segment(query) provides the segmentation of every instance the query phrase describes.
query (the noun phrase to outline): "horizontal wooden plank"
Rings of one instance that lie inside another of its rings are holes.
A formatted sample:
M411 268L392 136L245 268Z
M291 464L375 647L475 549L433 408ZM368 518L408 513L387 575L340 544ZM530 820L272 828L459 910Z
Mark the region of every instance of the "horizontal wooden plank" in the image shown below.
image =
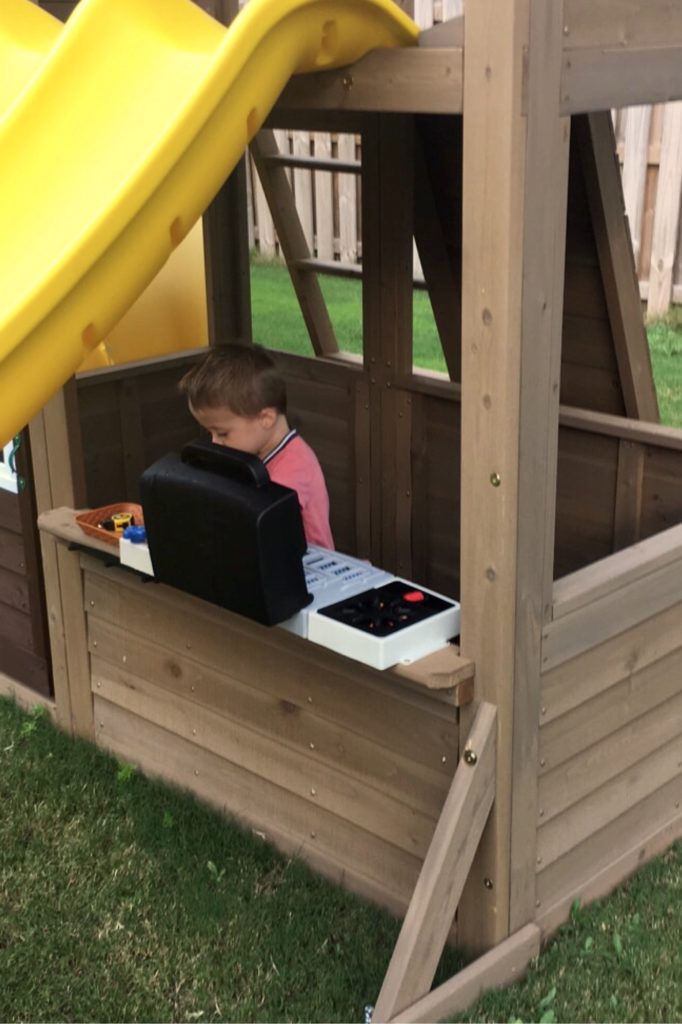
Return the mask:
M328 109L346 111L399 112L412 113L462 113L463 53L462 48L423 48L409 47L402 49L380 49L372 51L349 68L294 76L279 98L275 112Z
M652 46L671 43L682 43L682 8L673 0L602 0L564 0L564 50L582 47L620 47L624 49L641 46Z
M603 368L590 367L586 369L585 365L576 364L566 359L562 363L560 379L560 395L562 405L574 405L612 415L619 415L624 412L624 404L617 370L611 367Z
M611 859L605 866L588 868L588 872L575 880L572 888L564 888L561 893L549 891L545 902L539 901L540 910L536 919L546 941L553 932L569 918L576 899L583 905L606 895L651 859L663 853L682 836L682 813L676 809L662 825L656 822L651 833L644 835L640 832L635 836L623 835L624 845L618 847L619 853L615 858L611 850Z
M475 666L474 662L460 655L457 647L452 644L430 655L410 663L397 666L394 671L400 676L420 683L428 689L446 689L454 687L461 687L463 683L472 682L475 674ZM468 700L460 699L459 704L468 703ZM467 694L470 688L466 689Z
M562 341L562 361L585 367L595 368L617 373L617 366L614 353L612 336L608 322L600 319L575 315L566 315L563 322Z
M0 672L6 677L21 684L36 695L50 696L51 692L51 679L49 662L41 654L18 647L9 639L0 638Z
M318 715L424 764L450 775L458 746L457 710L404 687L385 674L366 668L277 629L269 629L158 584L142 584L118 570L105 571L93 565L84 577L87 613L114 622L133 636L151 637L169 649L222 673L229 662L229 675L298 705L313 704Z
M655 750L642 762L638 762L538 829L538 864L546 867L626 813L634 805L645 800L675 780L682 791L682 777L679 771L679 764L682 759L682 741L679 735L672 740Z
M0 566L0 614L2 614L2 607L7 606L25 613L29 612L29 603L28 580L24 575L4 569Z
M332 722L316 714L316 704L297 703L270 692L240 682L225 672L220 673L160 646L136 637L132 643L120 628L101 619L89 617L89 644L94 689L105 679L129 686L131 676L153 681L156 686L191 701L210 712L227 716L334 769L349 775L361 783L368 783L393 798L434 817L438 815L447 791L448 779L443 773L426 767L345 728L343 720Z
M222 812L232 816L289 855L297 857L333 881L380 903L397 913L404 912L418 875L420 861L315 805L253 775L192 743L105 701L95 697L96 743L126 761L137 765L147 774L187 789Z
M35 647L31 617L29 613L3 604L0 608L0 647L6 644L15 646L26 651L34 651Z
M612 437L646 444L657 447L682 451L682 430L675 428L582 409L563 406L560 411L560 423L562 427L606 437Z
M543 675L541 686L541 721L543 729L554 720L588 703L622 681L631 679L633 674L678 650L682 633L682 604L678 604L628 630L626 634L608 639L577 658L566 662Z
M620 587L562 617L556 619L543 629L542 646L542 670L548 670L617 635L622 634L634 626L682 601L682 560L677 559L659 569Z
M595 696L570 711L542 725L539 740L539 755L541 776L603 740L629 723L636 722L649 711L679 693L682 688L682 654L677 646L671 653L638 670L628 672L615 684L609 685ZM582 670L576 666L577 674Z
M371 786L312 757L309 750L283 744L276 738L246 727L237 719L224 716L198 705L192 700L159 688L139 677L127 676L124 683L111 680L106 674L99 674L96 693L109 702L217 755L258 778L279 786L283 790L335 814L415 856L425 857L436 820L401 803Z
M118 560L118 549L110 544L86 534L75 521L76 511L70 508L60 507L40 514L38 518L38 525L39 529L57 538L70 544L75 544L98 551L109 554L114 561Z
M600 828L594 827L588 830L588 837L564 856L547 866L540 865L537 881L537 899L541 908L551 908L568 895L574 896L583 885L587 886L599 873L609 870L617 861L620 852L641 849L650 837L660 830L670 826L671 821L681 822L682 781L678 774L640 801L633 792L631 800L625 802L625 811ZM614 876L613 885L619 879Z
M682 523L662 533L639 542L554 583L552 619L559 619L586 605L646 576L682 558Z
M9 531L15 533L21 533L22 530L19 499L17 495L0 488L0 528L5 531Z
M0 670L0 695L7 697L16 702L18 706L30 712L37 707L43 707L54 722L56 716L56 709L54 700L47 694L47 690L38 692L36 688L21 682Z
M682 99L682 40L673 45L631 46L616 48L572 48L565 52L562 64L560 112L564 115L591 112L638 105L662 103Z
M663 665L659 662L644 673L653 690L660 680L675 680L677 693L662 703L649 708L623 725L601 736L591 745L585 747L569 758L565 758L565 751L555 748L550 751L554 767L543 766L538 792L539 822L545 824L620 774L639 762L644 762L661 746L682 735L682 653L678 652Z
M23 539L20 533L14 532L0 527L0 568L6 569L19 574L24 574L26 570L25 555Z

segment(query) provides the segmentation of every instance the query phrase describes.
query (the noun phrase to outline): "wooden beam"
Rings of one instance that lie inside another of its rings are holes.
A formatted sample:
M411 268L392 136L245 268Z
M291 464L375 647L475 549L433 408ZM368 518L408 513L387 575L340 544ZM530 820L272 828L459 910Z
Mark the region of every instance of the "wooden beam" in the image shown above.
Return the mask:
M83 602L81 573L77 555L70 553L52 537L41 532L41 545L47 618L50 640L57 723L66 731L90 738L94 737L94 728ZM83 504L83 491L78 470L81 458L73 406L74 392L68 387L55 395L30 425L32 457L36 483L36 500L38 514L58 505L78 506Z
M485 992L506 986L520 980L524 975L531 960L539 955L541 942L541 931L535 924L528 924L459 972L455 976L397 1015L393 1020L402 1024L416 1024L447 1019L466 1010Z
M653 46L674 43L682 44L682 6L674 0L571 0L564 0L564 38L571 47L617 48L626 49L641 46Z
M373 1020L379 1022L393 1019L414 1002L428 993L473 859L494 798L495 784L495 734L496 710L492 705L484 703L479 706L431 842L374 1010Z
M338 345L320 286L315 274L301 269L298 261L306 261L312 257L296 208L294 197L284 167L278 164L269 162L269 156L279 156L279 149L272 130L263 128L252 141L251 150L258 173L287 263L292 281L311 340L315 355L328 355L338 351Z
M420 48L443 48L464 47L464 19L461 15L456 17L452 17L421 32L418 44Z
M564 53L560 90L562 115L589 112L620 107L660 103L682 98L682 42L672 44L608 49L595 47L567 48Z
M463 212L462 328L461 549L461 654L476 663L476 697L498 706L496 801L462 900L458 920L458 938L464 948L480 954L509 935L513 701L516 608L519 436L526 125L522 112L525 54L528 47L529 0L501 4L496 0L480 0L467 6L465 22ZM466 730L468 714L465 708L461 719Z
M561 360L570 136L570 120L560 118L557 105L563 26L561 1L531 0L527 102L525 213L523 253L516 594L512 760L510 932L515 932L535 918L537 791L537 755L540 708L542 626L551 618L555 533Z
M621 177L616 153L612 121L608 111L575 119L574 124L600 263L603 283L627 415L634 418L657 422L659 415L648 344L641 311L636 271L626 219Z
M293 77L278 100L276 111L312 110L327 109L339 111L356 111L406 113L461 113L463 89L462 71L463 57L461 48L426 48L413 47L402 49L385 49L373 51L350 67Z
M412 260L413 120L409 117L375 115L367 120L363 138L362 196L363 256L363 318L364 360L370 383L371 453L376 462L372 470L371 527L373 561L406 576L411 572L411 396L396 387L396 379L412 372Z
M618 551L635 543L640 539L643 489L646 448L640 443L624 440L620 440L619 444L614 523L613 551Z
M246 192L246 165L242 159L203 215L204 249L209 335L211 344L232 340L249 341L252 335L249 255Z

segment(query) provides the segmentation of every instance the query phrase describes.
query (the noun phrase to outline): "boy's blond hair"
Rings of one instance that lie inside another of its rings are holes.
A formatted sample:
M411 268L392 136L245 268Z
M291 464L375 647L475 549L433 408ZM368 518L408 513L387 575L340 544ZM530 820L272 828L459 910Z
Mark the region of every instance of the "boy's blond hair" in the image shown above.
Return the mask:
M202 360L184 375L179 383L179 389L187 398L192 408L198 410L226 407L235 415L249 418L257 416L260 411L266 408L275 408L280 414L286 415L286 385L268 352L261 346L234 342L211 346Z

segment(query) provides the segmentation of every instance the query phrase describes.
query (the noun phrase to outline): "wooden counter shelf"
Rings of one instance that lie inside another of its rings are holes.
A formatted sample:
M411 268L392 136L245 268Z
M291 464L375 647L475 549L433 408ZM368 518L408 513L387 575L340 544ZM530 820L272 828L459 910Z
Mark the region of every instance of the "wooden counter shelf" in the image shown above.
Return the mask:
M165 585L142 582L141 574L111 563L116 550L79 530L73 509L57 508L38 517L43 538L60 549L60 564L78 568L79 588L72 581L68 608L63 599L51 627L56 650L65 650L61 688L75 710L70 727L146 773L180 786L235 817L287 853L295 853L322 874L401 915L407 906L460 757L459 706L472 700L474 666L452 646L409 664L380 672L277 628L261 625Z

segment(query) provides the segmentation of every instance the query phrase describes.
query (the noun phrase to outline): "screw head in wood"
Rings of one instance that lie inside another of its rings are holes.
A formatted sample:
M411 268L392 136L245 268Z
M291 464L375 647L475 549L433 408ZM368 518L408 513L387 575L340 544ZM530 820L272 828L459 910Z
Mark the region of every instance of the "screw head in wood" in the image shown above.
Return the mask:
M490 476L490 482L493 487L499 487L501 484L501 477L499 473L493 472Z

